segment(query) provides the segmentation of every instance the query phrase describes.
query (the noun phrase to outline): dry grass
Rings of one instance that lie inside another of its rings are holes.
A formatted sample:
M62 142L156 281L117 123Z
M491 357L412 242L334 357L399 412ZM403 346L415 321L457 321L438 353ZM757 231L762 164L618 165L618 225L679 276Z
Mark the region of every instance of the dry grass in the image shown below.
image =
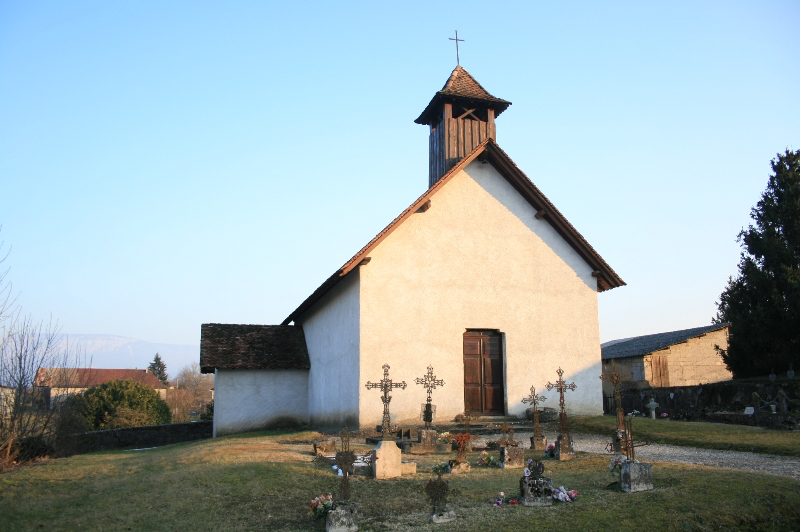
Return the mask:
M338 480L328 467L315 467L310 450L315 433L263 432L163 447L154 450L104 452L53 460L0 475L0 530L130 530L143 531L226 530L311 530L311 523L306 514L306 503L318 493L334 491ZM605 457L581 454L572 462L546 461L546 475L561 485L582 492L577 502L570 504L557 503L551 509L492 507L490 502L500 489L510 494L517 490L520 470L474 469L470 474L450 477L450 484L462 492L451 504L458 514L457 522L437 527L427 523L428 506L420 488L427 481L429 468L445 455L417 457L419 475L384 481L356 477L353 482L353 499L362 504L361 530L533 530L544 529L603 530L635 530L800 529L800 484L788 478L685 465L656 463L654 491L627 495L605 489L610 480ZM527 451L525 455L540 458L540 452Z
M789 456L800 456L800 432L727 424L679 421L642 418L634 418L633 423L633 432L636 439L659 443L724 450L731 450ZM570 428L575 431L596 434L611 435L616 425L616 418L612 416L570 417Z

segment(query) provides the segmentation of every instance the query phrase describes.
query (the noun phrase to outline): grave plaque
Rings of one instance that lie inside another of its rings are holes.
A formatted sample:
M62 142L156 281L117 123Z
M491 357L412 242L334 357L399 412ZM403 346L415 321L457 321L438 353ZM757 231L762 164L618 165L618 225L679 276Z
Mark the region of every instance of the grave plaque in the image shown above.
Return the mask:
M520 447L513 447L509 446L500 448L500 461L503 465L504 468L520 468L524 466L524 449Z

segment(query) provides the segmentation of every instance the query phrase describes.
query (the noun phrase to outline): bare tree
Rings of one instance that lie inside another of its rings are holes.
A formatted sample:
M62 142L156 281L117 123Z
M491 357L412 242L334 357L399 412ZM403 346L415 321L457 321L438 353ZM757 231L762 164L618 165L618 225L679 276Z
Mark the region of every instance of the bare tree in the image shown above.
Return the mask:
M211 401L214 382L213 375L205 375L200 373L200 368L198 362L194 362L182 368L173 382L175 389L168 390L167 401L172 411L173 421L187 421L198 416L205 411L205 405Z
M0 417L0 468L12 464L17 458L28 459L38 455L50 454L55 437L55 427L64 401L51 400L49 386L41 386L41 374L56 371L60 374L60 386L75 387L79 385L77 381L80 372L75 370L86 362L80 352L66 341L61 345L62 337L56 324L36 322L30 317L13 317L0 350L0 381L6 387L3 391L3 411Z

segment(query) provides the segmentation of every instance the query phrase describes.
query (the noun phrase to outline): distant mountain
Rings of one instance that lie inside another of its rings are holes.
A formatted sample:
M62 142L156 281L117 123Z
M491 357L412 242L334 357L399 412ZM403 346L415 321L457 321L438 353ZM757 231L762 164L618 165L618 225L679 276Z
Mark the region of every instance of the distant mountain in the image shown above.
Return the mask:
M181 368L193 362L199 362L199 345L167 344L149 342L120 336L95 334L70 334L64 336L63 341L69 341L70 346L77 346L86 353L87 359L91 359L91 366L97 368L119 369L134 368L145 369L152 361L158 352L167 367L167 373L171 376L176 375Z

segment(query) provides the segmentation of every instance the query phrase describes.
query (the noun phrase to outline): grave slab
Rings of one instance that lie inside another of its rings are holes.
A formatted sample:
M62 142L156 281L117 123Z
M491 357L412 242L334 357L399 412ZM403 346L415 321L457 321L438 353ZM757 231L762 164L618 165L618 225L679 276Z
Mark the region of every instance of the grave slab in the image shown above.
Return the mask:
M411 475L416 474L417 464L412 462L401 462L401 475Z
M623 491L628 493L653 490L652 471L652 464L641 462L627 462L621 465L620 478L620 484Z

